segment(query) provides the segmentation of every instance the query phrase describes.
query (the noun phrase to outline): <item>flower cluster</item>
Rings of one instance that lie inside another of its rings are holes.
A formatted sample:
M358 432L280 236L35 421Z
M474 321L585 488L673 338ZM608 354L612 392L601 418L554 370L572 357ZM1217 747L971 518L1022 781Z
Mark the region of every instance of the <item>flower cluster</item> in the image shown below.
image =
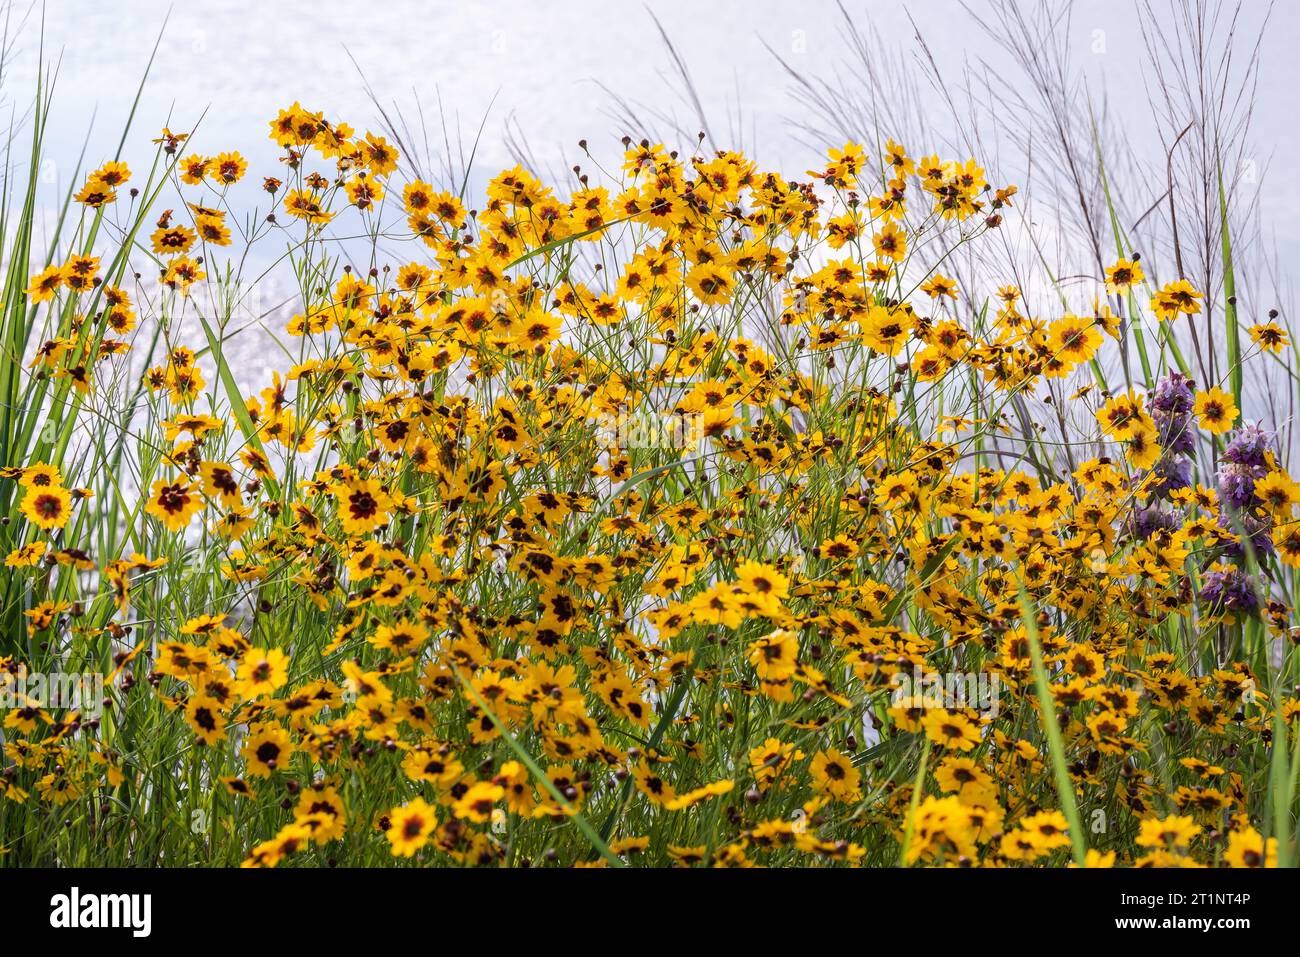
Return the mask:
M33 275L27 297L53 318L32 363L61 414L135 401L80 462L51 442L0 474L23 493L5 535L10 600L27 621L0 661L0 677L58 661L105 674L108 702L102 720L26 702L6 712L0 755L0 842L27 860L62 861L92 846L110 863L149 854L226 863L652 864L1267 865L1295 851L1264 812L1273 734L1295 734L1300 700L1279 689L1269 652L1289 631L1284 586L1300 559L1294 512L1300 495L1260 427L1234 427L1239 397L1195 385L1183 367L1121 393L1105 388L1100 360L1126 333L1108 296L1128 298L1128 322L1171 323L1201 311L1204 296L1183 279L1155 288L1145 317L1131 294L1148 283L1137 256L1115 263L1086 307L1041 317L1014 284L986 298L924 262L1003 227L1017 192L991 186L978 164L848 143L800 181L765 171L736 151L690 156L629 140L619 169L553 188L518 166L492 178L481 203L400 172L397 146L294 103L270 124L285 164L259 183L276 208L260 220L229 215L249 165L238 153L192 154L185 136L164 131L159 150L182 202L147 225L160 284L181 316L158 317L126 251L80 252ZM291 362L256 394L241 394L224 359L219 257L238 222L248 247L270 238L292 249L301 295L284 331ZM1085 414L1087 433L1064 436L1057 457L1017 411L1038 389ZM915 672L993 677L997 707L896 687ZM693 423L691 443L623 441L602 423L644 412ZM76 195L87 217L104 217L130 171L108 163ZM360 258L330 230L342 220L371 243ZM143 354L143 382L122 390L125 356ZM207 332L197 348L173 338L188 315ZM1260 348L1286 336L1258 326ZM162 826L178 813L204 827ZM1058 792L1052 762L1071 778Z

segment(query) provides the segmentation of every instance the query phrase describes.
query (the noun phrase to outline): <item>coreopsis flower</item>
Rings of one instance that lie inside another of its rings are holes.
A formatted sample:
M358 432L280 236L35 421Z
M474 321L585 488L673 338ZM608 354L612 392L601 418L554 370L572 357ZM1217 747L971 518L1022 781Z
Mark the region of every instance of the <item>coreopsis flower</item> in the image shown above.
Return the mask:
M944 297L954 300L958 297L957 284L954 280L939 273L936 273L920 286L920 290L933 299L940 299Z
M52 264L31 278L26 294L31 301L36 303L50 301L64 282L64 273L62 265Z
M1134 430L1126 441L1126 454L1129 462L1135 470L1145 470L1153 468L1159 460L1163 451L1159 442L1158 431L1153 422L1145 422L1141 428Z
M735 282L731 271L725 264L714 262L705 262L695 266L687 274L685 282L701 303L712 306L724 304L730 300L735 287Z
M146 513L154 516L170 531L178 531L186 527L195 515L204 508L205 504L199 488L196 484L182 479L174 480L160 479L155 481L145 508Z
M873 351L890 356L897 356L910 337L915 321L914 315L908 309L871 306L862 322L862 339Z
M388 520L388 513L392 506L392 500L376 479L358 479L350 480L335 487L334 494L338 501L340 521L348 534L359 534L369 532Z
M752 749L749 753L750 768L757 785L763 791L775 785L787 772L793 762L802 760L804 756L803 752L795 746L774 737L768 737L763 744Z
M66 773L51 772L42 777L37 783L37 787L41 801L60 806L75 800L81 796L83 790L79 783Z
M398 150L382 137L372 133L367 133L365 138L359 143L363 156L363 162L375 176L387 176L396 170L399 157Z
M1195 315L1201 311L1200 301L1204 296L1186 280L1178 280L1167 284L1155 293L1151 300L1151 307L1158 320L1165 321L1174 319L1179 315Z
M493 805L505 797L505 789L499 785L488 781L481 781L474 784L453 804L452 811L457 818L475 823L483 823L491 818Z
M20 470L17 477L19 484L26 488L55 486L64 484L60 470L56 467L47 463L33 463Z
M111 188L115 189L125 184L131 177L130 167L126 163L119 161L110 161L105 163L98 169L92 173L91 177Z
M386 816L389 823L386 832L391 848L392 855L396 857L411 857L428 843L429 837L436 828L438 823L435 809L418 797L408 803L391 809Z
M164 256L172 256L186 253L192 246L196 237L194 231L183 225L160 227L152 234L151 241L154 252Z
M369 640L375 647L399 654L411 655L418 654L422 646L429 638L429 630L418 622L408 621L400 621L390 625L380 625Z
M1170 815L1164 818L1151 817L1142 820L1136 843L1143 847L1165 850L1184 850L1203 829L1189 816Z
M177 164L178 173L182 182L191 185L200 185L207 176L212 162L212 158L192 153L181 158Z
M75 293L83 293L95 288L98 278L99 257L73 255L65 262L62 272L64 285L71 291Z
M29 568L38 565L45 556L49 548L48 542L40 541L35 541L19 547L10 552L5 561L5 566L12 568Z
M1228 836L1228 846L1224 853L1224 861L1232 868L1272 868L1277 866L1277 839L1271 836L1266 842L1254 827L1245 827L1244 829L1231 831Z
M231 245L231 231L220 216L208 214L195 216L195 229L197 237L205 245L222 247Z
M222 713L220 701L205 695L197 694L192 696L186 704L185 711L186 720L194 733L196 740L209 747L216 745L225 738L226 728L226 719Z
M1044 850L1049 850L1070 845L1067 819L1060 811L1050 810L1036 813L1021 820L1020 827L1023 831L1034 836L1038 847Z
M793 674L797 663L798 645L795 634L789 631L779 630L753 642L748 647L748 659L761 679L780 679L787 678Z
M988 787L994 784L989 773L971 758L956 755L952 755L943 759L935 770L935 780L943 790L949 792L957 792L971 786L980 787Z
M933 742L941 746L968 752L980 743L978 726L963 714L940 708L934 708L929 711L921 721L927 735Z
M1216 435L1230 431L1238 415L1238 411L1233 396L1216 387L1212 387L1196 394L1193 410L1201 429Z
M735 573L737 584L743 591L750 594L768 597L778 603L789 596L789 578L774 567L756 562L744 562L737 566Z
M186 256L180 255L170 260L162 276L162 282L169 287L187 295L191 286L206 278L206 274L197 261Z
M243 502L243 494L235 474L227 463L206 461L200 465L200 473L204 495L210 500L218 501L224 506L231 508L240 507Z
M306 827L317 844L323 844L342 838L346 832L347 817L346 806L336 787L324 782L317 782L303 790L294 811L296 824Z
M846 755L833 747L816 753L810 765L810 770L814 789L841 801L852 802L859 799L861 774Z
M1092 358L1102 344L1102 336L1093 320L1068 315L1052 323L1049 332L1048 348L1052 356L1059 360L1067 370Z
M632 776L638 790L648 798L653 804L662 805L676 798L676 789L649 765L639 764L632 768Z
M264 724L251 729L243 749L243 754L247 763L248 773L258 777L270 777L273 773L284 769L295 748L288 731L276 724Z
M1106 269L1106 287L1108 292L1123 294L1127 293L1135 285L1145 280L1145 275L1136 258L1132 260L1121 258Z
M283 205L286 212L293 217L301 219L313 225L322 225L329 222L332 218L332 214L322 207L320 197L312 192L306 190L296 189L287 193L283 201Z
M828 149L829 162L822 173L811 172L812 175L820 175L828 185L849 189L857 185L857 177L865 165L865 154L862 145L848 142L842 149Z
M732 791L735 783L730 780L720 780L705 785L699 788L680 794L664 803L665 809L669 811L679 811L694 807L710 799L722 796Z
M210 160L206 173L214 182L224 186L238 182L243 176L247 169L248 163L238 151L232 151L218 154Z
M346 184L346 192L350 202L359 209L366 210L373 209L384 196L384 190L378 180L361 173Z
M116 201L117 193L113 185L93 173L87 179L83 186L74 196L75 201L93 209L97 209Z
M1145 429L1150 419L1144 409L1142 397L1134 392L1114 396L1108 400L1096 414L1097 420L1104 434L1118 441L1130 440L1136 433Z
M1289 336L1284 329L1275 322L1269 322L1250 326L1247 331L1252 341L1263 350L1276 354L1281 352L1290 342Z
M907 239L903 231L896 225L892 223L886 223L872 238L872 245L877 255L885 259L891 260L895 263L901 263L907 256Z
M22 515L35 526L44 530L64 527L70 516L72 495L69 491L57 485L34 485L28 489L22 500L20 508Z
M942 855L954 858L973 855L975 851L974 832L970 809L964 805L955 797L940 798L930 795L921 802L912 818L912 840L907 849L906 863L910 864L922 859L932 859Z
M1270 472L1254 484L1253 492L1255 497L1272 513L1275 519L1283 521L1290 520L1295 506L1300 503L1300 485L1291 479L1284 471L1276 470Z
M239 666L236 675L244 695L250 699L273 693L287 683L289 659L281 650L274 648L268 649L253 649L246 653Z

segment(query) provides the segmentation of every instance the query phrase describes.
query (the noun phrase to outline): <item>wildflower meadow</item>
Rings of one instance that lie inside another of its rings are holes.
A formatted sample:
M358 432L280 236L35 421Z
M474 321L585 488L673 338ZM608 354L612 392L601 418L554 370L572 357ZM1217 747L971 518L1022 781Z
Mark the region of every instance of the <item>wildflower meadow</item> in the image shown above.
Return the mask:
M46 126L63 105L50 69L7 140L0 224L0 867L890 867L1294 867L1300 778L1300 496L1286 410L1300 392L1295 336L1283 306L1252 294L1232 213L1241 187L1212 152L1196 184L1170 162L1171 187L1207 194L1208 239L1175 219L1171 243L1140 242L1101 148L1086 157L1100 183L1098 265L1081 278L1000 269L1009 234L1023 228L1035 186L1000 180L982 156L897 129L821 141L814 168L771 169L715 135L660 142L631 132L584 139L571 170L545 174L522 163L449 182L421 167L402 127L337 114L286 84L283 107L240 142L202 145L181 105L170 127L94 135L50 229L38 226ZM249 303L272 270L290 285L262 348L272 372L250 387L230 350L249 336ZM1162 153L1150 220L1168 220ZM278 162L245 158L270 137Z

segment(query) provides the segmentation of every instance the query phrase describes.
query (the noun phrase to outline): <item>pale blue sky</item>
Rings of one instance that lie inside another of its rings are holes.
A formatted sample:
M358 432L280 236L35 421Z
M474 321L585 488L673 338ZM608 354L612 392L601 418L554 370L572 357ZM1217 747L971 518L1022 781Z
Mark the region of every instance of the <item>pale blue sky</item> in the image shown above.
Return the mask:
M571 160L577 138L612 141L624 131L608 114L611 99L601 88L689 120L691 111L665 79L668 58L645 5L627 0L592 4L585 0L391 1L367 6L346 0L268 3L257 0L194 0L173 6L157 0L61 0L44 11L46 57L63 56L51 135L62 164L73 161L93 113L98 112L90 159L110 151L157 33L170 7L170 21L142 104L139 133L154 131L171 115L173 128L189 128L206 109L199 148L235 148L273 158L265 123L293 98L363 127L377 117L349 52L381 99L413 114L417 93L427 113L436 112L438 99L469 133L488 115L479 157L485 169L507 162L506 122L517 122L541 164ZM688 64L721 140L729 138L724 119L740 103L747 143L767 165L802 173L810 151L790 135L789 117L796 112L788 84L763 41L812 75L830 79L847 54L835 0L656 0L652 5ZM1074 64L1130 134L1140 138L1151 120L1142 78L1145 57L1132 0L1090 0L1076 4L1072 25ZM996 71L1004 62L956 0L844 0L857 22L877 29L887 46L911 57L913 29L902 10L911 10L942 68L954 75L964 60L986 59ZM1292 96L1300 83L1300 6L1288 2L1275 7L1263 47L1264 72L1256 106L1255 131L1262 163L1272 154L1285 161L1300 144ZM42 10L30 12L5 83L6 103L25 103L33 82ZM1280 239L1300 240L1300 186L1276 174L1269 190ZM1246 0L1246 19L1253 22L1269 6L1264 0ZM938 126L947 111L936 97L932 109ZM1104 31L1104 52L1097 52L1097 31Z
M637 2L570 0L387 2L368 5L332 0L275 4L254 0L190 0L173 8L126 156L138 169L152 149L147 140L169 119L173 129L188 129L205 113L194 146L203 153L238 148L253 162L247 201L265 201L255 185L278 166L265 124L293 99L362 128L378 127L378 117L355 63L383 102L414 118L417 99L437 134L439 100L453 125L471 137L486 115L476 166L483 173L511 164L509 129L525 139L543 174L571 166L584 136L601 158L614 158L624 126L614 119L611 93L697 128L692 110L669 75L669 59L647 7ZM790 123L800 109L767 44L811 76L832 80L848 55L835 0L654 0L653 7L689 66L719 146L732 145L738 106L743 144L764 166L798 177L817 159ZM87 162L93 166L111 155L140 75L170 5L152 0L64 0L44 10L44 55L63 58L49 135L50 179L65 184L93 116ZM1300 4L1277 4L1264 40L1250 156L1263 172L1262 234L1278 246L1284 281L1300 273L1289 265L1300 255L1300 181L1289 175L1300 137L1293 97L1300 83ZM1072 64L1098 102L1105 101L1114 126L1158 158L1147 87L1149 68L1131 0L1095 0L1076 4L1070 30ZM1005 59L956 0L919 0L908 5L943 72L955 78L965 64L1014 78ZM913 28L897 0L843 0L858 23L873 27L905 66L915 64ZM4 106L28 104L35 79L42 10L36 7L17 36L3 91ZM914 152L931 151L950 128L949 108L925 85L920 109L934 128L934 142L907 144ZM1023 157L1009 151L981 157L998 179L1019 179ZM1269 7L1265 0L1245 0L1245 34Z

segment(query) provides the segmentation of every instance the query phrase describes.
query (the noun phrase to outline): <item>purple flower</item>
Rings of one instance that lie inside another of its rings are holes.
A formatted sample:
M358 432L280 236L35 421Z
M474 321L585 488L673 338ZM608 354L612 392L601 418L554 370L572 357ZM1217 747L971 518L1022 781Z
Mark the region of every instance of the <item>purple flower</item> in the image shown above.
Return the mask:
M1157 426L1159 443L1167 452L1178 455L1191 454L1195 447L1194 430L1191 425L1190 415L1182 412L1166 412L1156 411L1153 415L1153 420Z
M1219 493L1223 503L1237 510L1244 510L1257 503L1254 491L1256 481L1263 477L1264 470L1256 467L1225 461L1219 467L1217 476Z
M1214 567L1204 575L1200 599L1215 611L1248 614L1256 610L1259 604L1258 595L1251 580L1235 568L1224 568Z
M1263 468L1266 463L1265 456L1271 435L1255 424L1247 424L1233 433L1222 456L1223 461L1254 468Z
M1158 481L1150 487L1153 495L1167 500L1173 492L1191 486L1192 473L1190 460L1186 458L1166 456L1159 461L1151 471Z
M1260 558L1271 556L1275 551L1271 534L1272 528L1270 522L1249 511L1240 512L1221 512L1218 525L1222 528L1238 535L1244 540L1248 540L1255 555ZM1244 542L1238 541L1226 547L1224 553L1229 560L1239 561L1244 560L1246 553Z
M1151 404L1153 412L1169 414L1186 414L1191 412L1194 406L1194 395L1187 377L1178 372L1172 372L1156 383L1151 395Z
M1160 530L1174 530L1180 525L1180 519L1174 512L1165 510L1156 505L1136 510L1133 520L1133 531L1135 536L1144 541Z
M1173 491L1188 487L1191 483L1191 463L1184 458L1195 452L1195 432L1191 422L1191 412L1194 406L1194 395L1189 378L1179 373L1169 373L1156 384L1149 395L1152 418L1157 428L1157 440L1165 454L1151 472L1159 481L1149 488L1156 497L1167 499ZM1140 535L1144 520L1139 515L1137 525Z

